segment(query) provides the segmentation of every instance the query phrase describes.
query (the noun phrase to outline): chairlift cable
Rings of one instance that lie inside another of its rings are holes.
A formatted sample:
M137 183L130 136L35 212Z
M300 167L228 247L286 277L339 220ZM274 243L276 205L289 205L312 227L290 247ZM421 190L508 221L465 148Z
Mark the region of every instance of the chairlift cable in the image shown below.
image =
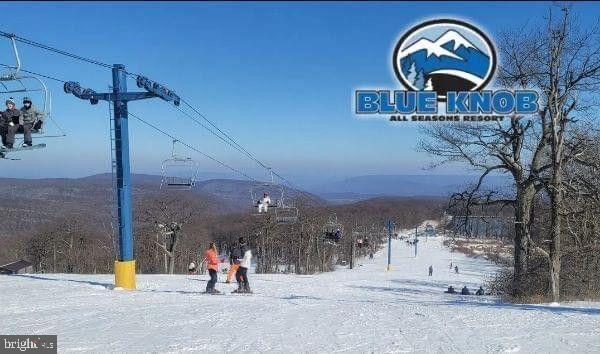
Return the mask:
M2 36L35 47L78 60L106 68L112 68L113 65L89 58L60 49L6 32L0 30L0 36ZM248 157L264 168L268 169L270 168L251 153L222 130L197 109L184 99L181 99L182 102L196 113L222 134L221 139L225 140L226 137L233 145L237 146L236 150L242 152ZM183 144L189 148L198 152L232 170L243 175L251 180L255 180L241 171L237 170L198 150L187 144ZM64 83L67 81L60 79L51 76L21 69L23 71L35 75ZM285 182L293 189L314 199L312 196L297 189L284 177L274 171L273 174ZM130 113L131 116L143 122L164 134L170 135L151 124L142 120L138 117ZM140 75L125 71L127 75L138 77ZM211 131L216 137L219 135Z
M112 68L112 65L93 59L88 58L63 50L31 40L9 33L0 30L0 36L2 36L10 39L13 38L17 41L25 44L43 49L49 51L78 60L86 62L92 64L107 68Z
M134 118L157 131L173 140L177 140L180 144L194 151L207 158L228 169L243 176L252 181L257 182L258 181L242 171L231 166L225 163L210 155L203 152L189 144L174 136L161 129L155 125L147 121L135 114L129 111L128 115Z
M38 76L52 80L63 83L66 83L67 81L68 80L63 80L52 76L43 74L29 70L27 70L22 68L19 70L33 75ZM0 66L8 68L11 68L12 66L2 63L0 63Z

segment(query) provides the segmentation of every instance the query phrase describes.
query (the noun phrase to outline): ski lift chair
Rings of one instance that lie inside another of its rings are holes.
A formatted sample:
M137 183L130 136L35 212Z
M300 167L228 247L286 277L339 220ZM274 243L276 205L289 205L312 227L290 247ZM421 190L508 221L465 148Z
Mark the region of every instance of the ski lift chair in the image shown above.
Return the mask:
M250 197L252 201L252 214L257 216L261 216L269 214L269 210L276 210L282 206L283 194L283 187L279 185L266 182L262 183L257 183L253 184L250 188ZM271 199L271 203L267 206L267 212L258 213L258 208L260 201L263 197L266 192Z
M268 214L268 210L271 209L277 210L279 208L283 207L284 190L283 186L280 185L273 182L263 182L253 184L250 189L250 193L252 204L254 211L254 215L260 216ZM259 213L257 209L260 203L260 201L265 193L267 193L271 199L271 203L268 204L267 211L263 213Z
M340 230L341 234L340 237L343 236L343 226L338 220L336 214L332 214L334 215L329 216L328 220L325 224L323 228L323 240L328 243L337 245L340 240L335 239L334 235L337 230Z
M178 141L173 139L173 145L171 157L163 161L161 165L161 175L162 175L160 188L168 190L190 190L196 185L197 177L197 165L195 161L189 157L180 157L175 155L175 145Z
M426 224L425 232L427 236L432 237L436 236L437 233L435 229L432 225L428 224L427 226Z
M14 97L15 103L18 106L22 99L26 97L30 98L34 107L42 114L33 124L32 131L32 136L40 138L54 138L67 136L59 124L53 119L52 112L52 95L45 82L35 75L25 75L21 74L21 62L15 38L10 37L12 48L16 63L14 66L6 65L7 70L0 77L0 94ZM46 133L45 129L49 122L52 122L59 131L55 134L51 135ZM21 136L24 132L22 127L15 133Z
M282 205L275 210L276 220L278 224L291 224L297 222L299 218L299 211L297 207L289 206Z

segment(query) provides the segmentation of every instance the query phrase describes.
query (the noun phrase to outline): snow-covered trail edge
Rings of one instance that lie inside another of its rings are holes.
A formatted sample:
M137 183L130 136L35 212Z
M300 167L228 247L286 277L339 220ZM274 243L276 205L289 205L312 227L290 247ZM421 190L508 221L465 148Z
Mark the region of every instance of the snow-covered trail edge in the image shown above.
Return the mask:
M0 334L58 334L59 352L257 352L297 353L434 352L480 353L485 352L600 352L600 303L577 303L561 306L503 304L493 297L465 297L442 293L448 286L477 288L496 267L485 261L450 252L438 238L420 242L418 259L413 258L413 250L400 240L392 242L392 271L386 271L387 249L380 251L373 260L360 260L356 270L340 269L335 272L316 275L251 275L251 284L255 291L255 295L237 295L211 296L202 294L207 276L138 275L138 291L111 291L112 275L79 275L49 274L14 276L0 276L0 292L2 300ZM221 283L221 278L217 288L230 292L235 286ZM460 273L455 275L449 268L449 262L458 265ZM434 266L433 277L426 275L429 264Z

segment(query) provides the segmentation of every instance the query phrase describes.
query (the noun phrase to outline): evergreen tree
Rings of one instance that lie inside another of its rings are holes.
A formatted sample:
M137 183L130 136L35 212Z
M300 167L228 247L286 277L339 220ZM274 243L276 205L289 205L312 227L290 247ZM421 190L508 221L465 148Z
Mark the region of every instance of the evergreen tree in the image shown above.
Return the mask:
M409 69L407 77L407 81L413 85L416 77L416 67L414 62L413 61Z
M430 77L427 81L423 90L426 91L433 91L433 88L431 79Z
M414 87L420 90L423 90L425 82L424 81L424 74L422 70L420 71L419 71L413 83Z

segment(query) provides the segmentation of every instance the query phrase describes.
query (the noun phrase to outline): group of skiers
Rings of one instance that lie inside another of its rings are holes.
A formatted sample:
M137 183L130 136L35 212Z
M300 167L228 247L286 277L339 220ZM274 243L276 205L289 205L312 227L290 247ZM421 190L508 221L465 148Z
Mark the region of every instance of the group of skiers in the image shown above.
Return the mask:
M239 287L232 293L251 293L248 277L248 269L250 268L252 259L252 253L246 242L245 237L240 237L236 245L231 248L229 256L230 268L226 282L230 283L234 275ZM216 288L216 284L218 280L218 273L221 260L218 255L218 251L215 243L211 242L204 253L204 257L210 278L206 286L206 294L222 294ZM192 274L196 272L196 266L193 261L189 266L188 271Z
M466 285L461 290L460 294L463 295L472 295L472 294ZM484 289L481 285L480 287L475 293L475 295L480 296L485 295ZM447 291L444 293L455 294L457 293L453 286L449 286Z
M44 120L44 114L36 109L33 105L32 100L28 97L23 97L23 106L18 110L14 100L11 96L5 103L7 108L0 113L0 133L3 149L14 149L15 135L21 131L24 135L23 147L33 146L32 133L40 130Z

